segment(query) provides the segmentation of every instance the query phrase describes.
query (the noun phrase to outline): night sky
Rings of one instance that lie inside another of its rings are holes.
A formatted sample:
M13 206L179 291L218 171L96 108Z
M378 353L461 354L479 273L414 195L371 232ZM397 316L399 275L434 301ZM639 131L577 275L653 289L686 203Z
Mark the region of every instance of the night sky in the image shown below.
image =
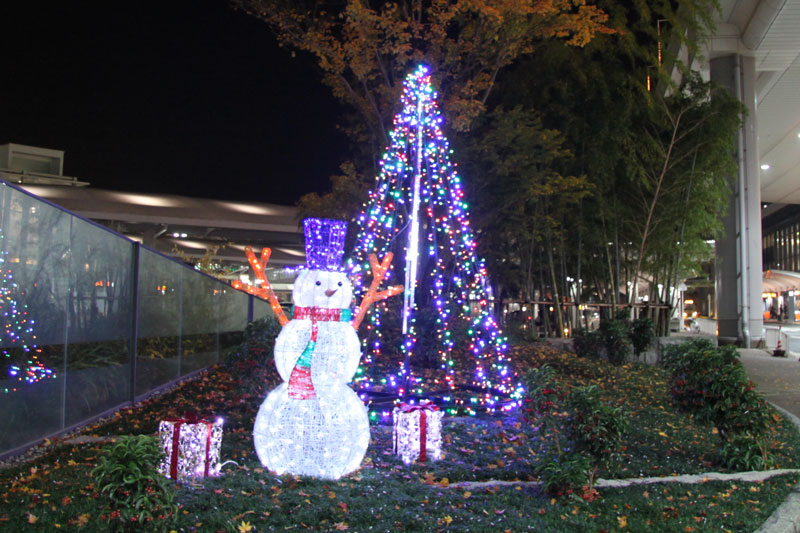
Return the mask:
M278 47L266 24L232 8L225 0L141 0L132 2L57 2L20 1L21 7L0 6L3 31L2 77L0 81L0 144L15 142L65 151L64 172L98 188L287 204L293 204L305 192L325 192L330 174L336 173L348 147L345 137L334 128L341 111L308 57L291 58L289 52Z

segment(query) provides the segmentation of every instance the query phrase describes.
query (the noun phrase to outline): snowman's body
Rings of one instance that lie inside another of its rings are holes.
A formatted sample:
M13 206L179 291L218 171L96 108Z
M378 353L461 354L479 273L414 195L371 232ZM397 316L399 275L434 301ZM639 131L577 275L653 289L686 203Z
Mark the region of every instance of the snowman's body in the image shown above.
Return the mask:
M275 471L335 480L359 467L369 442L369 423L366 409L356 394L347 384L353 379L360 360L360 342L349 320L353 288L344 273L321 270L305 270L296 279L293 290L294 316L282 330L276 340L275 353L276 366L284 382L269 394L259 409L254 428L255 448L263 465ZM297 380L293 373L301 373L310 371L310 383ZM298 388L298 383L306 383L312 390ZM309 345L315 335L317 341Z

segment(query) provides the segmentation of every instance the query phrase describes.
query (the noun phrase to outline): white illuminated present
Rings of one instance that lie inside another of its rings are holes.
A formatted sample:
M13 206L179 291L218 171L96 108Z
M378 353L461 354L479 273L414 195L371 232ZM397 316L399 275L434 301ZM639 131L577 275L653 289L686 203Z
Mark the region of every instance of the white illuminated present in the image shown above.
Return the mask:
M164 455L159 466L160 472L166 476L178 480L184 480L188 478L201 478L209 476L218 476L220 469L220 449L223 432L221 418L214 421L190 417L182 419L172 419L162 420L159 425L159 433L162 451Z
M442 456L441 439L441 429L444 412L431 403L425 403L420 405L412 406L402 404L393 410L394 429L393 434L393 452L401 457L404 463L409 464L415 461L440 460Z

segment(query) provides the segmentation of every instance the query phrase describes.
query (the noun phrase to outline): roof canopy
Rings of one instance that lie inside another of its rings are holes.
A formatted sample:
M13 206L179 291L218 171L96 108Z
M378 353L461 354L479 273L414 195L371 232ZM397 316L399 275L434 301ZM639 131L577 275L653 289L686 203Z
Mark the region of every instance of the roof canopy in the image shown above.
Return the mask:
M763 292L780 292L792 290L800 290L800 273L796 272L780 270L767 270L763 275Z

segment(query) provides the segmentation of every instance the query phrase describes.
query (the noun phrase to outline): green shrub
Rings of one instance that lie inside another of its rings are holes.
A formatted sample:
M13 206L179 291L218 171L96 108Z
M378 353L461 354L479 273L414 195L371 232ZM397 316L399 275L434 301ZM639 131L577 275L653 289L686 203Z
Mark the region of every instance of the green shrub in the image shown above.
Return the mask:
M614 320L625 322L627 327L630 320L631 311L631 307L626 307L615 310L617 311L614 314Z
M727 439L730 434L749 433L756 435L762 435L768 429L770 421L770 409L767 403L746 376L745 370L737 358L728 368L721 367L720 371L712 379L705 393L704 403L698 415L701 420L706 420L716 426L722 438Z
M546 364L530 370L524 375L524 381L526 386L528 405L528 409L532 416L539 418L539 417L551 415L560 409L560 404L563 397L560 386L555 377L555 370L550 366Z
M737 350L734 346L716 348L706 339L669 347L665 350L664 365L670 373L670 392L673 404L680 410L690 413L699 421L713 424L717 429L721 439L728 442L734 434L748 433L755 436L762 435L769 427L771 413L768 405L749 380L739 358Z
M608 361L615 365L620 365L624 363L630 348L630 340L628 336L628 327L625 321L617 319L604 321L600 322L600 330Z
M576 353L580 357L599 357L603 347L603 339L601 333L598 331L592 331L584 329L579 329L574 331L573 336L573 347Z
M177 510L174 490L171 483L156 469L162 454L157 437L145 435L120 437L100 458L97 465L91 473L98 491L108 499L108 513L101 516L104 530L129 531L139 531L145 523L148 531L167 530Z
M755 437L746 433L745 435L736 435L722 446L720 450L720 455L722 463L729 468L741 471L763 470L772 469L775 465L775 461L773 456L769 454L765 437Z
M561 452L560 435L561 413L564 396L561 387L555 377L555 371L550 365L543 365L527 372L524 377L526 389L526 396L524 401L526 418L528 422L539 426L541 435L551 435L555 448Z
M572 389L566 401L566 406L570 416L567 426L566 436L573 444L575 452L589 456L592 471L591 480L593 481L594 473L601 468L612 470L617 463L616 459L622 450L623 435L628 430L628 421L622 409L605 404L600 398L600 390L595 384L587 387Z
M547 494L554 496L570 495L589 483L590 479L591 467L589 458L580 454L564 452L547 454L536 466L535 473L540 478L542 485L542 490Z
M630 338L633 345L634 356L638 359L640 355L648 349L651 345L655 336L653 320L644 316L632 321L630 331Z
M673 405L683 412L692 412L701 406L703 401L703 386L701 382L709 373L715 370L713 366L716 348L710 341L703 339L680 344L670 345L664 349L663 364L671 374L670 385L670 393Z
M622 437L628 426L622 409L606 405L600 398L600 390L596 385L573 390L566 396L555 377L554 369L546 364L530 371L525 375L526 395L526 412L529 421L539 424L539 430L544 439L551 439L552 451L536 467L536 473L541 477L544 491L550 494L560 494L586 486L591 492L596 472L601 468L612 469L622 448Z

